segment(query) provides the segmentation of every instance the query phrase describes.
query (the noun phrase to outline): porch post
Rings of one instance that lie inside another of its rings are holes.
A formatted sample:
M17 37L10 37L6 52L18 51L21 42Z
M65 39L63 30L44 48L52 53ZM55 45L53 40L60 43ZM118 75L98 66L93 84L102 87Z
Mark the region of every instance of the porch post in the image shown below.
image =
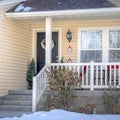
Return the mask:
M33 84L32 97L32 112L35 112L37 109L37 82L36 77L33 77Z
M48 17L46 17L46 45L45 58L45 62L46 64L50 64L51 62L51 42L52 35L51 31L52 33L51 27L52 29L52 18Z

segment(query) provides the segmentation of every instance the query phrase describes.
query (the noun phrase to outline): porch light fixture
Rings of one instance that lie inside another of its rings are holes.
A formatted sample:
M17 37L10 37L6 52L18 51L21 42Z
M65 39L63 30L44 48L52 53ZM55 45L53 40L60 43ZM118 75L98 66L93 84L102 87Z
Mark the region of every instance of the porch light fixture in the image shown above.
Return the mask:
M70 28L66 34L66 37L69 42L69 44L72 39L72 33L70 32Z

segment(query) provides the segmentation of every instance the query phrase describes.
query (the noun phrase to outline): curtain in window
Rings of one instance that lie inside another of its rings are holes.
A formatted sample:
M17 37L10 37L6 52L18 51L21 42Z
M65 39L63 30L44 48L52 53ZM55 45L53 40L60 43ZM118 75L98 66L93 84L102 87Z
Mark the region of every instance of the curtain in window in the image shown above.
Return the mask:
M101 51L102 47L102 31L82 31L81 34L81 62L91 62L89 61L101 62L102 60L102 49Z
M100 31L83 31L81 37L81 49L100 49L102 46L102 41L101 43L102 39L102 32Z
M120 62L120 30L113 30L115 31L111 30L113 31L109 31L109 61L112 62Z

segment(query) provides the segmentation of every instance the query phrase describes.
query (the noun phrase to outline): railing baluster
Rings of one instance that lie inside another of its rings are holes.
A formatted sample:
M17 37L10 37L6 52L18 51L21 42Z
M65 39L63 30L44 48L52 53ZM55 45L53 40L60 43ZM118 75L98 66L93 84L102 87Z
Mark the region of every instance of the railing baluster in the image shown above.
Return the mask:
M105 74L104 82L105 80L105 86L107 87L108 74L107 67L108 66L105 66L104 73L103 74ZM103 75L103 76L104 76L104 75Z
M39 90L39 95L41 92L41 80L42 82L41 78L41 74L39 77L39 84L38 82L39 86L38 88Z
M59 69L59 65L57 65L56 64L55 69Z
M100 65L100 83L101 87L103 82L102 81L102 65Z
M116 65L114 65L114 70L113 68L114 72L113 75L114 73L114 80L113 78L114 86L115 88L116 84L116 79L117 81L116 74Z
M76 72L76 66L74 64L73 68L73 72Z
M96 86L98 86L98 65L96 65Z
M61 65L61 69L63 69L63 65Z
M90 69L91 67L90 72L90 90L93 91L94 89L94 62L92 61L91 60Z
M72 66L70 64L69 69L70 72L72 70Z
M43 89L43 74L41 74L41 92Z
M65 64L65 68L67 71L67 66Z
M52 66L53 71L55 68L55 66Z
M84 86L84 66L82 66L82 86Z
M109 72L110 76L109 74L109 80L110 84L108 85L112 86L112 80L111 82L112 73L111 64L110 67L110 74Z
M118 84L120 87L120 64L118 67Z
M86 86L88 86L88 66L86 66Z
M80 77L80 66L78 64L77 69L78 77Z

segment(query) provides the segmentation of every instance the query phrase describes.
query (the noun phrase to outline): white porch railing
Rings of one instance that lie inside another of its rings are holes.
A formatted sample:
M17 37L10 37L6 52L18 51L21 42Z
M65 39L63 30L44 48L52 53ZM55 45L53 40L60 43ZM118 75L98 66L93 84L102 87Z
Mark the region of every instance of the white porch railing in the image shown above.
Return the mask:
M51 68L52 66L54 70L55 67L64 67L70 70L73 70L78 73L78 77L80 77L80 82L81 86L80 87L84 89L90 89L92 91L95 89L105 89L111 87L113 87L120 88L120 63L96 63L93 62L89 63L58 63L60 64L53 63L51 64Z
M92 62L90 63L53 63L50 65L52 68L52 70L56 68L63 67L67 68L65 69L73 70L73 71L78 73L78 76L80 80L80 88L85 89L90 89L92 92L95 89L105 89L111 87L113 87L120 88L120 63L96 63ZM47 79L45 71L46 70L48 66L46 65L40 72L37 76L33 78L33 93L32 110L33 112L36 111L37 105L39 101L42 94L46 87L46 79Z
M42 70L41 70L37 76L33 77L33 86L32 101L32 110L34 113L37 109L37 105L39 101L42 94L46 88L46 72L45 71L47 67L47 65L45 65Z

